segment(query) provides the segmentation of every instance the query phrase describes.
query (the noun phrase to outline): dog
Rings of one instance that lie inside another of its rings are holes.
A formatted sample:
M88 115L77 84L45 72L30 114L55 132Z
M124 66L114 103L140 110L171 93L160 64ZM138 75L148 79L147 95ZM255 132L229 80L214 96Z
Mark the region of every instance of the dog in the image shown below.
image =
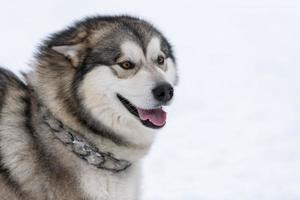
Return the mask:
M3 68L0 69L0 193L1 199L14 200L105 200L131 200L140 199L141 173L141 160L149 151L157 133L166 123L167 114L162 108L171 104L174 94L174 88L177 84L178 80L176 63L171 45L161 32L148 22L141 19L129 16L93 16L76 22L67 28L51 35L42 43L34 57L31 71L24 74L24 79L19 78L11 72Z

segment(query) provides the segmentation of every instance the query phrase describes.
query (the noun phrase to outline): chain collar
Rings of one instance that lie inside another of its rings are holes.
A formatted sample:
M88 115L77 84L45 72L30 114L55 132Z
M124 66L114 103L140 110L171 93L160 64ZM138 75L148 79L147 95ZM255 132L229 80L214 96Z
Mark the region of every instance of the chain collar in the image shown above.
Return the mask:
M72 129L66 126L60 121L53 116L44 106L40 106L40 110L45 124L49 127L51 131L61 142L67 146L69 150L73 152L79 157L84 160L91 165L95 166L95 167L113 172L119 172L123 171L132 165L129 161L117 159L111 153L107 152L100 152L97 147L87 141Z

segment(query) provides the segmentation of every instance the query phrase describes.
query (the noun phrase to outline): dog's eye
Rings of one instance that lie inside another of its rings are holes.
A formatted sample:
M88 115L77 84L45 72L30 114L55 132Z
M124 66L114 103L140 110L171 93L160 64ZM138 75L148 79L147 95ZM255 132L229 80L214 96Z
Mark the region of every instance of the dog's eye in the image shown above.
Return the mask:
M129 61L125 61L118 64L122 67L122 68L127 70L132 69L136 66L131 62Z
M162 56L158 56L157 61L157 62L159 65L163 65L165 61L165 58Z

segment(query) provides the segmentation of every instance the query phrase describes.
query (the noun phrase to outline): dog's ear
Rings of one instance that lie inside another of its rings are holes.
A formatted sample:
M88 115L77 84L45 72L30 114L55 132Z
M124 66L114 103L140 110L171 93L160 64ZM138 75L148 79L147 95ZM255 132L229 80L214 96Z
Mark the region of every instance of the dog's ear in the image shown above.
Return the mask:
M74 28L70 28L58 33L53 36L51 41L48 45L51 49L67 58L71 63L74 67L78 67L85 56L86 55L87 47L87 39L88 33L80 27L81 28L76 28L72 27Z
M51 48L58 53L59 53L65 56L71 63L74 67L77 67L80 63L82 55L81 55L83 48L84 48L82 44L78 43L80 44L71 45L53 46Z

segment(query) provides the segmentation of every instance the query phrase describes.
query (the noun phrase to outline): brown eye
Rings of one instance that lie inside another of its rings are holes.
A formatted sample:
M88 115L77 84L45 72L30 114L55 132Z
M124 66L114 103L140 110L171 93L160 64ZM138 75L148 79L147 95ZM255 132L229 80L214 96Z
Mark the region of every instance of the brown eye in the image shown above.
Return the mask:
M158 56L157 61L157 62L159 65L163 65L165 60L163 56Z
M118 64L122 67L122 68L127 70L132 69L136 66L131 62L129 61L125 61Z

